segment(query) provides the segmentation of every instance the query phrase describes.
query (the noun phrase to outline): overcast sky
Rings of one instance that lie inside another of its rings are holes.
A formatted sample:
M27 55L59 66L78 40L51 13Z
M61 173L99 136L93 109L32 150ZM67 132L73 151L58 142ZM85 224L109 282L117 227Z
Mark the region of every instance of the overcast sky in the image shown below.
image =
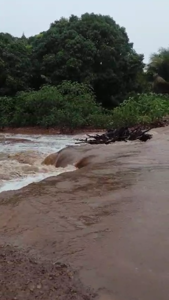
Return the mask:
M0 32L7 32L15 36L21 36L23 32L27 36L38 34L40 32L48 29L50 24L61 17L68 17L72 14L80 16L82 14L86 12L92 13L92 12L105 15L110 15L121 26L125 27L131 42L134 42L134 47L138 53L143 53L145 56L145 61L147 62L151 53L157 52L160 47L169 47L169 0L0 0Z

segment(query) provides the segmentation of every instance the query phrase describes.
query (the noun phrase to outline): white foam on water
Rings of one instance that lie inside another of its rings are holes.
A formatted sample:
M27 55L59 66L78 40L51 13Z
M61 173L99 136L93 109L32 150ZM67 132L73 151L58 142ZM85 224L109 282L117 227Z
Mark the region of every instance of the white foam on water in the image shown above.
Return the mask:
M32 176L27 176L22 178L9 180L2 180L0 188L0 193L5 191L18 190L32 183L39 182L45 179L53 176L57 176L62 173L68 172L76 170L77 169L73 166L69 166L65 168L58 168L57 171L49 173L43 174L45 173L40 174L36 174Z
M52 176L56 176L64 172L76 170L74 166L70 166L65 168L57 168L57 170L54 166L50 166L42 165L41 163L45 157L49 154L59 151L67 146L75 144L75 140L78 136L56 135L32 135L10 134L1 134L0 137L0 192L12 190L17 190L30 184L34 182L38 182L44 179ZM16 142L10 141L10 139L16 139Z
M75 143L75 137L73 136L61 135L31 135L11 134L3 134L5 135L1 135L0 142L1 142L0 151L7 153L15 153L21 151L38 151L42 153L48 154L54 152L56 152L69 145L74 145ZM7 139L17 139L18 141L17 143L15 143L11 144ZM26 142L22 142L22 138L23 139L28 141ZM21 141L21 142L19 142L19 138Z

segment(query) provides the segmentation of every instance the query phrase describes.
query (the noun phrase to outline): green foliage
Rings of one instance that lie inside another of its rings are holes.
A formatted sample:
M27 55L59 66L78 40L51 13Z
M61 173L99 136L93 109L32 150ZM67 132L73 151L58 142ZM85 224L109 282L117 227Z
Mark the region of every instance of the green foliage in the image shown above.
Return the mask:
M112 122L112 117L117 125L125 123L148 122L163 113L163 99L154 95L134 96L138 93L149 92L150 88L147 82L147 73L143 72L144 65L143 60L143 55L137 54L133 47L124 28L119 26L111 17L86 13L79 17L73 15L68 19L63 18L51 24L49 29L27 39L24 34L19 39L8 34L0 33L0 126L13 126L18 127L29 126L81 128L92 127L98 128L109 127ZM112 112L107 110L117 106L130 96L130 99ZM152 108L157 112L147 112L151 103L155 106ZM165 53L165 62L169 57ZM157 69L162 65L156 63Z
M138 94L137 96L129 98L130 99L126 100L116 108L114 109L113 114L113 127L129 126L133 126L139 124L149 124L156 121L160 120L165 116L169 114L169 96L160 95L156 95L156 94L151 93L149 94Z
M167 81L169 81L169 48L165 49L166 48L160 48L158 52L159 53L153 53L150 58L150 62L147 67L147 75L150 80L152 80L154 74L156 74L156 73Z
M11 35L7 34L0 33L0 96L9 95L14 95L18 91L25 90L29 87L32 67L30 57L31 59L31 48L27 46L27 41L22 37L21 39L12 37Z
M73 83L66 81L57 87L45 85L39 91L19 92L13 99L5 97L0 97L0 127L7 126L21 127L30 126L53 127L63 128L65 127L70 129L91 127L100 128L106 127L111 120L110 114L99 105L96 103L94 95L90 88L86 84Z
M0 97L0 127L4 127L9 126L11 125L11 121L13 116L13 112L15 108L15 99L13 98L8 97L4 96L6 97Z
M132 43L130 43L126 32L124 28L119 26L111 17L86 13L79 18L73 15L68 19L63 18L51 24L50 29L34 37L29 38L28 43L32 45L32 59L34 68L33 71L32 87L36 89L46 82L56 85L60 84L62 80L70 80L74 82L81 82L90 84L93 88L97 102L101 102L104 107L113 107L120 103L131 91L142 92L142 86L137 79L142 72L144 67L143 60L143 55L139 55L134 51Z

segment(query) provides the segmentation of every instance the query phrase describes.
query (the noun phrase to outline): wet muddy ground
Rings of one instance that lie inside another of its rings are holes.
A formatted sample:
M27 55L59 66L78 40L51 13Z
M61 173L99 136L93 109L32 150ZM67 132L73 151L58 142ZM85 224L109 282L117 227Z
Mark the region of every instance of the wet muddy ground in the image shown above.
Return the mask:
M85 167L79 170L46 179L39 183L35 183L20 190L11 192L4 192L0 194L0 235L1 246L10 245L22 252L26 253L26 257L37 258L42 262L51 264L58 262L69 264L71 269L76 271L79 279L83 285L94 290L98 298L104 300L168 300L169 288L169 161L168 142L169 127L155 130L153 139L145 143L141 143L95 146L86 146L75 149L75 153L79 152L79 157L91 156L90 163ZM6 264L5 268L7 275L1 283L1 288L4 293L7 288L8 274L11 268ZM20 264L15 264L16 286L22 286L17 274L21 272ZM37 277L35 281L38 286L39 270L26 269ZM56 293L57 299L62 299L60 295ZM61 295L65 296L65 286ZM73 295L71 299L84 299L77 298ZM37 299L42 299L38 294Z
M32 300L36 299L47 300L47 299L54 300L58 299L65 300L73 299L78 300L89 300L95 297L94 293L85 289L77 279L76 276L65 264L46 262L31 258L22 252L19 251L14 248L8 246L6 247L0 247L0 299L7 300L11 299L16 300Z

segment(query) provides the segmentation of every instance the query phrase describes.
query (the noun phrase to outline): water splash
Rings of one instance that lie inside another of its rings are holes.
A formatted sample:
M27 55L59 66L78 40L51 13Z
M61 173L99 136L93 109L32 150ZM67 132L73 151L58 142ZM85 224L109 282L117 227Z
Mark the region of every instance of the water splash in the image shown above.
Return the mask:
M55 168L54 166L50 166L42 165L42 162L46 155L60 150L68 145L73 145L75 142L75 138L69 136L55 135L46 136L36 135L25 135L1 134L0 137L0 192L10 190L15 190L27 185L33 182L37 182L51 176L56 176L64 172L76 170L74 166L70 166L66 168Z

